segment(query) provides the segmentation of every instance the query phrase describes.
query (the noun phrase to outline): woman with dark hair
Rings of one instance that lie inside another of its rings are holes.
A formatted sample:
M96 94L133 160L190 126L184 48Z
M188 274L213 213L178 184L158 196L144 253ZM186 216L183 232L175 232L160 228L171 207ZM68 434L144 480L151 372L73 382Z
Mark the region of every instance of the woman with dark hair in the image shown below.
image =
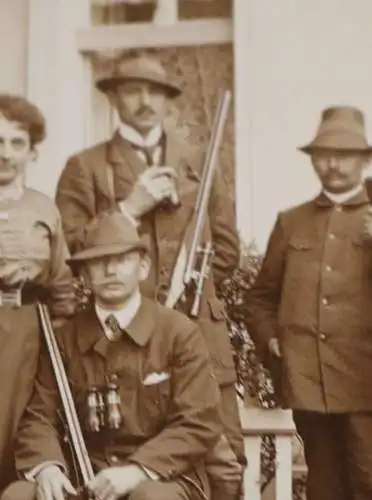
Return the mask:
M48 304L53 319L59 321L74 312L74 296L70 271L65 262L68 253L61 227L59 213L52 200L42 193L25 187L24 178L26 169L36 158L36 146L45 138L45 121L39 109L24 98L8 94L0 94L0 489L13 479L12 447L14 435L20 418L30 398L39 355L40 329L35 302L40 301Z

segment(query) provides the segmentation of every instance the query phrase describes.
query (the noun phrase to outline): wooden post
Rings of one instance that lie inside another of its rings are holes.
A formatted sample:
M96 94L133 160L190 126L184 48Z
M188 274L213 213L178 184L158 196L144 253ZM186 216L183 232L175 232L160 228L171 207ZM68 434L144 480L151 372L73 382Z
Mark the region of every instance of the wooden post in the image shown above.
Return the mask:
M90 0L29 0L28 74L27 79L27 95L29 99L39 105L46 117L48 133L45 143L41 146L38 160L26 183L53 196L58 178L68 156L86 146L89 141L89 127L90 94L92 86L90 64L77 50L75 37L77 29L89 26L91 9Z
M178 20L178 0L157 0L157 5L153 20L154 23L158 25L171 25L175 24Z
M253 190L254 186L253 171L253 158L251 134L251 110L250 101L252 97L250 89L250 47L252 43L249 23L252 4L251 0L234 0L233 7L234 74L234 99L235 133L236 195L237 225L244 242L248 244L253 236Z

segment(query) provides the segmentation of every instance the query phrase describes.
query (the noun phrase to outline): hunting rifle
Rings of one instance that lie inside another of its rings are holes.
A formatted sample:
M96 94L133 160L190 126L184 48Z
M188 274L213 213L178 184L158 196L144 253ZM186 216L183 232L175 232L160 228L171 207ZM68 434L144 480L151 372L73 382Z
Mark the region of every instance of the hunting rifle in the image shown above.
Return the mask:
M67 429L69 442L73 458L77 479L83 483L79 485L78 491L82 494L83 498L93 498L87 489L87 485L94 477L94 471L88 453L71 391L62 358L54 333L48 309L46 305L42 304L38 304L38 310L42 329L58 388L62 404L65 422Z
M192 318L198 317L204 284L210 270L212 260L214 253L212 241L202 242L210 195L217 164L218 153L229 108L231 97L231 91L226 90L220 93L209 143L204 162L201 180L192 216L187 226L174 269L172 275L171 282L165 305L170 308L174 307L179 300L189 301L192 295L189 313Z

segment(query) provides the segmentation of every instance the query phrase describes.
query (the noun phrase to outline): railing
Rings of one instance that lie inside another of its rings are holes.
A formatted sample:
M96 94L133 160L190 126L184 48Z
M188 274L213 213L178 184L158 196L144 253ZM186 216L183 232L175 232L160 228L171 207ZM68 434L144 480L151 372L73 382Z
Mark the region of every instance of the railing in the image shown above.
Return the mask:
M294 464L294 457L301 454L295 439L296 431L290 410L274 409L265 409L242 406L241 411L241 418L243 430L246 456L248 463L245 473L245 499L250 500L292 500L292 483L294 474L299 473L303 474L307 471L304 463ZM261 492L262 487L261 460L261 444L263 436L269 434L274 436L276 452L275 463L275 479Z

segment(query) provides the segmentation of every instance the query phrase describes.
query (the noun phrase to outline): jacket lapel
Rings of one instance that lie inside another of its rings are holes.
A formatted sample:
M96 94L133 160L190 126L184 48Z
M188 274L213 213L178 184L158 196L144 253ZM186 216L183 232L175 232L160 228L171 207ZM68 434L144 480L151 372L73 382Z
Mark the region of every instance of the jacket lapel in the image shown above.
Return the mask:
M146 164L143 162L129 142L124 140L119 133L116 133L109 145L108 152L108 162L112 165L115 181L119 183L120 186L132 186L135 182L140 174L146 169Z

